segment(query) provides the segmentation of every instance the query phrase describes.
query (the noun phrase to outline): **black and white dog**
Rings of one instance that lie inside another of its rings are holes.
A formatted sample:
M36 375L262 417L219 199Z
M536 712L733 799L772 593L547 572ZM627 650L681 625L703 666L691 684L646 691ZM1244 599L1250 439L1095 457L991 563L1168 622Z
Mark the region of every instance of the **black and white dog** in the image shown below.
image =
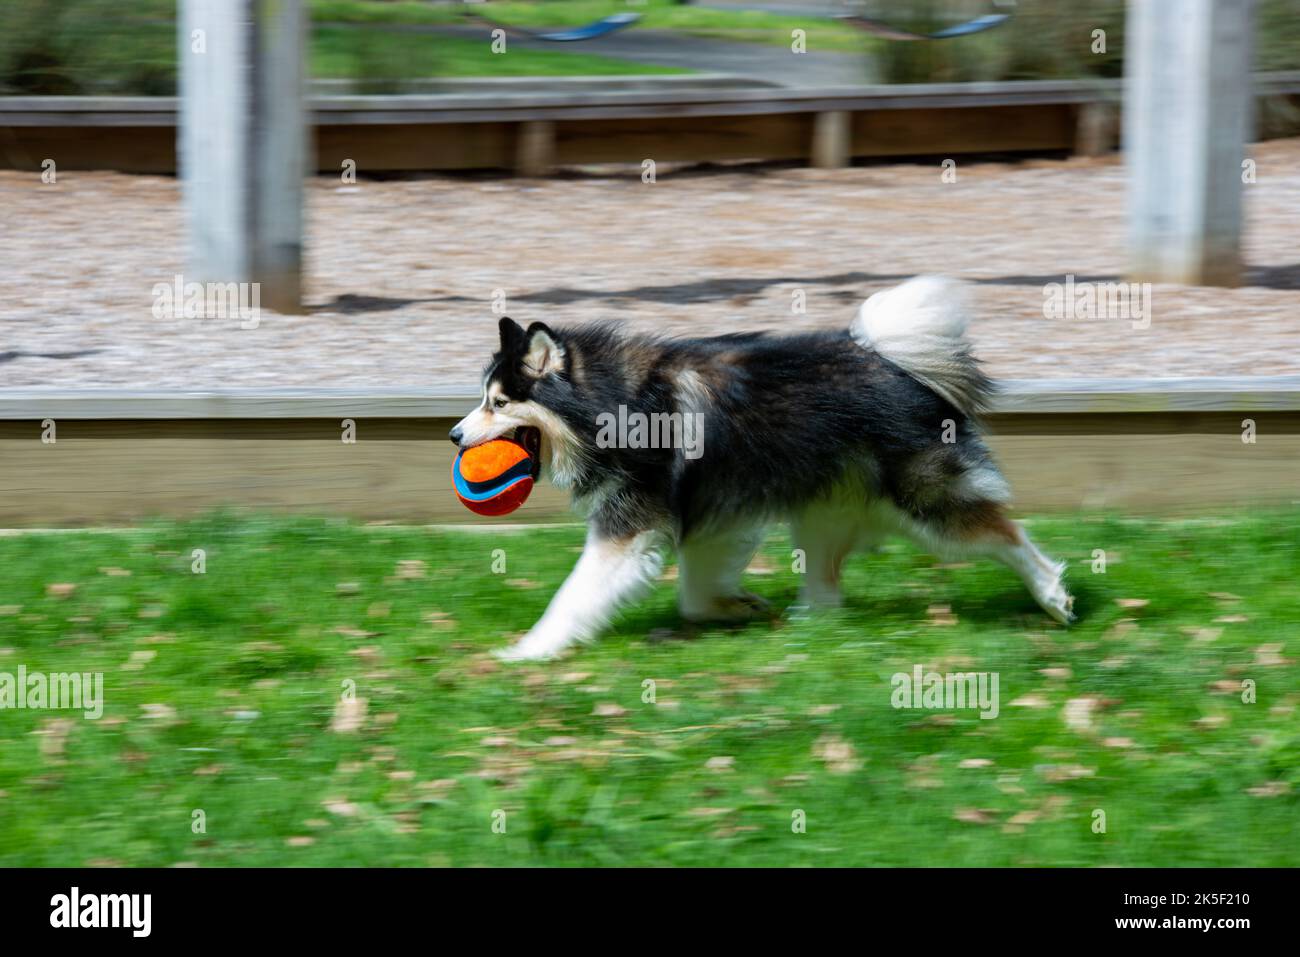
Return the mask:
M1044 611L1062 623L1072 620L1072 598L1061 584L1064 565L1048 560L1003 512L1010 492L980 436L977 420L993 389L963 338L968 319L960 286L937 277L919 277L868 298L847 331L790 335L740 334L677 341L622 334L608 324L557 330L535 322L526 330L506 317L500 321L500 348L484 371L482 404L454 427L450 438L463 449L510 434L534 450L554 485L569 489L590 523L586 549L534 629L499 656L509 659L550 658L575 642L592 640L618 609L647 589L660 570L660 548L671 542L679 554L680 612L690 620L733 620L752 616L763 603L740 588L740 578L772 521L788 520L807 564L801 601L812 606L838 605L841 564L849 554L897 532L944 556L989 556L1015 570Z

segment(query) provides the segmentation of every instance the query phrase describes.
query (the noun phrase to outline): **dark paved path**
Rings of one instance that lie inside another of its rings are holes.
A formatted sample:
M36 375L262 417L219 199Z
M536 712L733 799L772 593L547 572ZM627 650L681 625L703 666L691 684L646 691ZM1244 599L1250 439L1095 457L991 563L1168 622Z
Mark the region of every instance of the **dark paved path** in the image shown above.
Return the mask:
M743 43L682 35L674 32L633 28L591 41L560 43L509 35L506 56L510 48L590 54L704 72L733 74L788 86L824 86L855 85L870 81L866 55L841 52L810 52L795 54L787 47L754 43ZM490 26L428 26L428 32L472 38L479 37L490 43Z

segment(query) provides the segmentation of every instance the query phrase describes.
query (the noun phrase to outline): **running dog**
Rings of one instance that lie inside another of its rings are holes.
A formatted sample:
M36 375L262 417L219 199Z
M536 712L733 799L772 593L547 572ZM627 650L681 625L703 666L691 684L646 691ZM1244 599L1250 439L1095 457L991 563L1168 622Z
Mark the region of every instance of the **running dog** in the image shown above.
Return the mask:
M679 610L688 621L740 620L761 612L762 601L741 588L741 577L771 522L787 520L806 561L800 603L815 607L839 605L841 566L848 555L899 533L939 556L990 556L1016 571L1042 609L1062 624L1073 620L1073 600L1061 582L1064 565L1046 558L1004 511L1011 493L980 435L979 418L994 390L964 338L969 317L960 285L937 277L918 277L867 299L846 331L772 335L759 333L676 340L622 334L609 324L561 329L500 319L500 346L483 373L481 405L453 427L449 438L462 449L508 435L525 444L553 484L570 491L589 524L586 546L576 566L532 631L498 655L507 660L544 659L596 636L620 608L646 592L660 571L662 547L675 545L679 563Z

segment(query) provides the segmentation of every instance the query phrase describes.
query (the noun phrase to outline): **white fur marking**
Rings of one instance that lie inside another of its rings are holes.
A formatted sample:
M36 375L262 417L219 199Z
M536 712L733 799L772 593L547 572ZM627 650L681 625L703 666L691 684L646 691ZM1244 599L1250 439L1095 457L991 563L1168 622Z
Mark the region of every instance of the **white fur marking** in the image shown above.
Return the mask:
M552 658L575 642L592 641L621 607L647 591L660 570L659 536L652 532L643 532L625 541L604 540L593 531L588 534L587 544L574 570L556 594L541 619L518 643L496 653L502 660L530 660Z

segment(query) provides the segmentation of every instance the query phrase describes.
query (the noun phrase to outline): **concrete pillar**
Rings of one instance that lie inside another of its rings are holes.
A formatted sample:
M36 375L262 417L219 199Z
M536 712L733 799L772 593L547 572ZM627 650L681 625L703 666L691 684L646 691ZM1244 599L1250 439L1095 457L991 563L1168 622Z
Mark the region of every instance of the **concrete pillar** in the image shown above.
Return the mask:
M1130 230L1129 271L1133 280L1203 285L1235 285L1241 275L1242 164L1252 128L1252 0L1129 0L1125 63L1124 150L1128 171Z
M178 152L188 236L187 282L258 283L261 306L283 312L301 311L302 221L303 180L307 170L308 146L304 71L307 19L302 0L181 0L178 35L180 114Z
M554 123L550 121L523 121L518 125L516 155L516 172L522 176L539 177L549 175L553 170L555 163L555 130Z
M827 111L815 114L812 140L810 152L812 165L818 168L840 168L848 166L851 161L851 113L844 111Z

